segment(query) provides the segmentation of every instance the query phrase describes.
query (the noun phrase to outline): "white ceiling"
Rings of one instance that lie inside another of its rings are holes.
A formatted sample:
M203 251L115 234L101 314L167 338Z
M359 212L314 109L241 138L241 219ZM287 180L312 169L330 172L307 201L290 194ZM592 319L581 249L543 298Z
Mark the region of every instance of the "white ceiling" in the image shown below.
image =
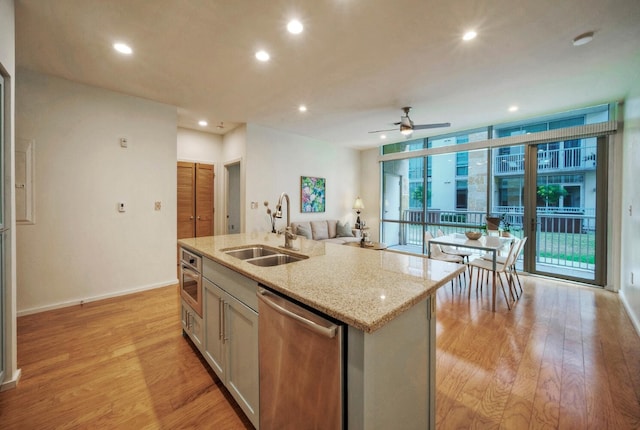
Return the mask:
M640 79L640 0L465 0L445 1L423 0L61 0L16 0L16 57L18 66L80 82L178 106L178 126L203 130L196 122L204 118L211 124L204 130L221 134L242 123L253 123L353 148L376 147L384 141L367 131L389 128L400 119L400 107L413 106L411 117L415 123L452 122L452 128L414 132L416 138L623 99L634 81ZM286 22L295 16L306 26L302 34L294 36L286 31ZM573 47L572 38L587 31L595 31L595 39L585 46ZM134 54L125 58L111 48L116 40L131 44ZM257 49L268 49L272 60L262 64L253 57ZM469 43L461 40L463 32L474 28L479 36ZM386 141L402 140L398 131L392 131ZM309 106L306 113L297 112L300 103ZM513 104L521 108L514 114L506 110ZM221 121L226 129L216 129Z

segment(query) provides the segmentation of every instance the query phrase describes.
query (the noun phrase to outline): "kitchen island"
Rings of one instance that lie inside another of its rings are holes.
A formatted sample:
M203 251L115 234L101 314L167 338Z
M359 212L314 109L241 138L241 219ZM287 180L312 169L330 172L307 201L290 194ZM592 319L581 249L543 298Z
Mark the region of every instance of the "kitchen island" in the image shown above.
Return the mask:
M226 250L254 245L277 247L284 244L284 238L271 233L257 233L186 239L180 240L178 244L222 267L264 286L344 323L348 327L346 357L346 419L349 429L434 428L435 370L435 293L438 288L454 278L464 270L462 266L394 252L363 249L320 242L300 238L293 242L298 251L283 250L283 252L304 257L301 261L270 267L257 266L227 254Z

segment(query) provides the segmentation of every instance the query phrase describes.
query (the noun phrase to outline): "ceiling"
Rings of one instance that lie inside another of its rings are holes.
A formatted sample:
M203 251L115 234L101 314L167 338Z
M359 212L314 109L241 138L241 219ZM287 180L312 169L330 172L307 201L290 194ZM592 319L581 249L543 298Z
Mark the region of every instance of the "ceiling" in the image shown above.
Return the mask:
M178 126L223 134L242 123L253 123L351 148L367 148L404 139L398 131L388 132L386 141L367 131L391 128L400 118L402 106L412 106L411 117L416 124L452 122L451 128L413 132L414 139L623 99L640 73L640 0L458 0L450 2L429 0L147 0L16 0L16 65L78 82L178 106ZM575 47L571 42L577 35L590 31L596 32L592 43ZM293 16L302 22L305 30L299 35L288 34L286 24ZM126 42L135 50L129 57L118 54L111 46L118 41ZM272 59L262 64L253 55L259 48L268 50ZM462 34L471 29L479 34L474 40L463 42ZM206 118L210 126L202 128L196 122ZM308 106L308 112L298 112L300 103ZM507 110L514 104L520 108L515 113Z

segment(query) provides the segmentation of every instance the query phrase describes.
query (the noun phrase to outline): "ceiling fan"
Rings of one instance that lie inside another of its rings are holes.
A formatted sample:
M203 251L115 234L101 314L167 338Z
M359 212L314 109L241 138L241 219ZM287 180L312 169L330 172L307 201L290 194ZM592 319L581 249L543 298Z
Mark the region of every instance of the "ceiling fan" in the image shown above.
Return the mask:
M414 125L413 121L409 117L409 113L412 107L403 107L402 110L405 114L401 116L401 121L393 124L399 126L399 130L404 136L408 137L412 134L414 130L420 130L436 128L447 127L451 126L450 122L444 123L424 124ZM393 131L397 130L397 128L390 129L370 131L369 133L375 133Z

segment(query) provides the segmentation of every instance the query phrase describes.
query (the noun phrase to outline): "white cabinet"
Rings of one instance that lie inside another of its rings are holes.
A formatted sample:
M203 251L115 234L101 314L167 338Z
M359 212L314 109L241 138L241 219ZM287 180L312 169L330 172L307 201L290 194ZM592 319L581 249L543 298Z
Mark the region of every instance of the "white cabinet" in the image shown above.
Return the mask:
M205 359L229 391L255 427L259 426L259 376L258 353L258 321L256 291L257 283L210 260L205 258L203 262L203 278L204 306L203 313L205 329L203 351Z
M224 382L226 378L225 371L226 366L225 362L223 338L223 323L222 319L224 314L223 310L224 304L223 296L224 292L218 287L206 279L203 279L204 301L204 319L206 323L206 328L204 346L204 355L206 360L220 379Z
M203 321L193 309L183 300L181 300L181 320L184 333L189 336L197 348L201 351L203 350L203 339L204 329Z
M255 426L258 427L259 397L258 329L258 314L230 295L225 301L224 315L226 336L225 343L227 355L226 384L228 389Z

